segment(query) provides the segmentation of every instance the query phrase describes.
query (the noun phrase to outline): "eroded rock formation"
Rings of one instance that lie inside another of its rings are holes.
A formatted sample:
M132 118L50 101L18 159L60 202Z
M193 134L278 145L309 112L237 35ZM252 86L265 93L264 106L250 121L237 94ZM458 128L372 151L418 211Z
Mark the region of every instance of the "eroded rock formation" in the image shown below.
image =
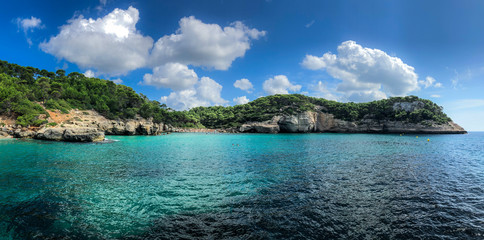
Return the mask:
M397 121L380 121L373 119L363 119L362 121L354 122L337 119L332 114L321 112L311 112L307 111L295 115L279 116L275 116L270 120L263 122L254 122L243 124L239 129L240 132L248 132L271 133L281 132L296 133L321 132L361 133L450 133L467 133L464 129L453 122L442 124L437 124L431 121L427 121L423 123L413 123Z

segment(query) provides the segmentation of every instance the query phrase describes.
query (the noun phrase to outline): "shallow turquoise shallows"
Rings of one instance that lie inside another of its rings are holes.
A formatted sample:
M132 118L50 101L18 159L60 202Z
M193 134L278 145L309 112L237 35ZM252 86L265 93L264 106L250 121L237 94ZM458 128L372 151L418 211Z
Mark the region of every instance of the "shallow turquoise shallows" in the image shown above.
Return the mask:
M184 133L156 136L108 136L110 142L85 144L9 139L0 140L0 239L178 239L220 239L224 238L265 239L303 238L312 239L388 239L435 238L484 239L484 133L472 132L464 135L405 135L337 134L219 134Z

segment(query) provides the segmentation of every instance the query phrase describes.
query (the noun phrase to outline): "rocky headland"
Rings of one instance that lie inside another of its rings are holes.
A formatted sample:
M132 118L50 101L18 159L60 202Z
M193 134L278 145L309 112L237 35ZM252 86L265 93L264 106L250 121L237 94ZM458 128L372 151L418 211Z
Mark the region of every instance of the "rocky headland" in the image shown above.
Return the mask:
M417 123L402 121L380 120L369 114L357 121L348 121L336 118L333 114L324 112L324 107L318 106L315 111L306 111L301 113L290 115L277 115L268 121L247 123L242 125L239 130L241 132L278 133L278 132L295 133L325 132L342 133L413 133L436 134L463 134L468 133L462 127L452 121L444 123L438 123L431 120L427 120ZM391 106L393 111L402 111L408 114L425 108L425 104L421 101L414 101L412 102L396 102Z
M195 107L185 111L177 111L164 104L135 92L132 88L103 79L88 77L81 73L73 72L66 75L66 71L59 69L55 73L33 67L26 67L0 60L0 118L0 138L28 138L58 141L93 142L103 141L106 135L157 135L170 132L239 133L298 133L321 132L352 133L444 133L448 134L467 133L464 129L456 124L444 113L443 108L432 101L415 96L395 97L360 103L350 102L340 102L297 94L276 94L257 98L247 103L233 106L223 106Z
M315 133L319 132L346 133L416 133L439 134L462 134L467 133L464 129L452 121L445 124L438 124L432 121L428 121L423 123L411 123L398 121L378 120L369 118L358 121L347 121L335 118L333 114L321 112L309 112L300 113L293 115L275 116L270 120L262 122L250 122L242 125L238 130L240 132L275 133Z
M299 113L275 115L270 120L258 122L247 122L238 127L222 129L178 128L162 123L155 123L150 119L138 118L126 120L110 120L92 110L71 110L67 115L56 111L45 110L50 114L44 118L49 122L39 127L22 127L13 123L16 122L3 117L0 122L4 127L0 127L0 138L10 137L21 138L30 138L44 140L79 142L96 142L103 141L106 135L157 135L168 132L195 132L218 133L224 132L235 133L320 133L324 132L341 133L409 133L442 134L462 134L467 133L463 128L451 121L443 124L428 120L418 123L414 123L403 121L377 120L369 115L358 121L348 121L336 118L333 114L324 112L320 109L315 111L307 111ZM412 112L422 107L420 102L402 103L397 102L393 106L394 110Z

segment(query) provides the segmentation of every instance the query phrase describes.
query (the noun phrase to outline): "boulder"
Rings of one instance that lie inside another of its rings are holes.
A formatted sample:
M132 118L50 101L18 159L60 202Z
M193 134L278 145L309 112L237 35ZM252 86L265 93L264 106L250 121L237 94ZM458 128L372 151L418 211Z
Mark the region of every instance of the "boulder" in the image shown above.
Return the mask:
M23 131L19 129L14 132L14 137L17 138L32 138L34 137L36 133L34 131L28 130Z
M239 129L240 132L246 132L265 133L278 133L280 130L279 125L271 123L258 122L255 122L251 123L243 124Z
M105 137L105 136L104 132L97 130L99 129L93 128L69 128L65 130L63 137L63 141L80 142L96 142L103 141Z
M138 124L134 122L130 122L132 121L125 123L125 134L128 135L135 135L136 133L136 128Z
M300 132L304 133L309 132L314 132L315 130L316 123L315 118L316 113L312 112L302 112L304 113L299 113L296 115L282 116L278 122L281 132L286 132L293 133Z
M1 131L0 132L0 139L5 138L10 138L13 136L10 136L7 132Z
M36 139L44 140L59 141L63 140L63 136L65 129L63 128L46 128L39 130L34 137Z
M94 142L103 141L105 136L104 137L104 132L100 131L96 128L82 127L73 127L71 128L45 128L40 130L36 133L34 137L35 139L55 141L60 141L81 142Z

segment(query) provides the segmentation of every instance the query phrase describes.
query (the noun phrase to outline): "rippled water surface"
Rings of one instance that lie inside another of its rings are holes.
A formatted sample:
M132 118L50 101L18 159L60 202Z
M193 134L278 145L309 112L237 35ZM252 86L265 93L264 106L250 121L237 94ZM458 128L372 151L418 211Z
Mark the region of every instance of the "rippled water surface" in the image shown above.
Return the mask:
M9 139L0 141L0 239L218 239L222 238L241 239L454 239L484 239L484 133L472 133L465 135L435 135L415 136L351 134L206 134L187 133L147 137L107 136L115 142L92 144L64 143Z

